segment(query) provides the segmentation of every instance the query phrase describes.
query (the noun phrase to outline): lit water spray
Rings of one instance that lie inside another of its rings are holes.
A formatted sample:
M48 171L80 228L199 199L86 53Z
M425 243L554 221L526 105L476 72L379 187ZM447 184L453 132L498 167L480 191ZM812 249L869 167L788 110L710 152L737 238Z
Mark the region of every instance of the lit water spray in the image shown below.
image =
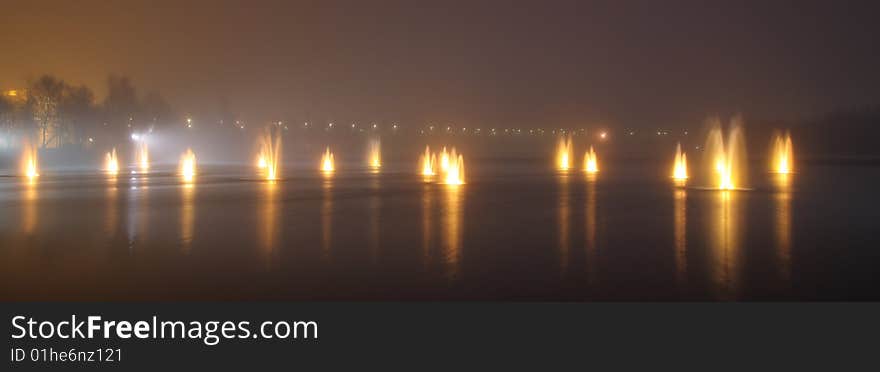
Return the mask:
M557 167L559 170L566 171L572 168L573 151L572 138L564 136L559 138L557 145L556 152L556 157Z
M22 149L22 155L21 162L22 172L28 179L33 180L39 176L38 169L38 162L37 151L35 147L28 143L24 143Z
M324 154L322 156L320 170L326 173L333 172L335 168L334 156L329 147L327 147Z
M450 155L446 148L447 147L443 147L441 152L440 153L439 157L440 165L440 169L441 173L445 173L448 171L450 164Z
M430 152L429 146L426 146L425 151L420 157L421 171L422 176L434 176L436 172L436 156Z
M374 139L369 141L368 166L374 170L378 170L381 166L381 144L379 139Z
M788 174L793 172L793 147L791 137L789 133L776 135L773 142L772 157L772 169L775 173Z
M257 163L257 167L262 173L263 177L270 181L274 181L280 176L279 171L281 156L281 138L280 134L273 132L272 128L268 128L259 139L259 151Z
M447 168L443 176L443 183L450 185L459 185L464 184L464 162L462 154L457 154L454 147L448 157L449 160Z
M136 149L136 156L137 166L140 172L144 173L148 171L150 166L149 161L149 154L148 147L145 141L142 140L137 142Z
M196 173L196 157L191 149L187 149L181 156L179 164L179 169L180 175L184 182L190 183L194 180Z
M114 175L118 174L119 170L119 163L117 158L116 149L114 148L105 154L104 171L109 174Z
M720 119L714 118L709 121L710 129L705 148L705 160L710 171L716 177L709 183L712 187L722 190L731 190L743 187L745 180L745 144L742 129L741 119L737 116L731 122L727 138L723 136Z
M600 170L598 168L598 163L597 156L592 146L591 146L588 152L585 153L584 162L584 168L587 173L596 173Z
M687 167L687 160L686 153L683 152L681 148L681 144L679 143L676 148L676 152L674 161L673 172L673 179L677 181L683 181L687 180L688 176Z

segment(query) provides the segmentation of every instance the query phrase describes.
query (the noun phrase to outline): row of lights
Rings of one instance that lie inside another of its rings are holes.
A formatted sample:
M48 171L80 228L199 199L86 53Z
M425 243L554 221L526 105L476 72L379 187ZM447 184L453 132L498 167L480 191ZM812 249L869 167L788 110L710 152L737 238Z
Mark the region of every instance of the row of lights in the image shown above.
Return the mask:
M544 135L548 132L553 135L572 135L577 136L586 134L586 129L566 129L562 128L556 129L531 128L524 131L527 135ZM469 133L468 127L463 127L459 129L455 129L450 125L443 128L439 128L433 125L429 125L418 130L420 134L424 135L444 132L450 134L458 132L465 133ZM496 128L489 128L489 135L497 135L501 133L508 135L512 134L517 135L523 134L524 130L520 128L505 128L500 130ZM656 136L665 136L673 134L672 130L660 129L656 131ZM236 119L235 126L242 130L246 128L245 122ZM602 131L598 135L599 139L606 140L609 136L608 131ZM193 119L190 117L186 117L186 127L190 129L193 128ZM324 129L328 131L338 126L334 122L328 122ZM481 127L471 129L470 133L478 135L484 133ZM282 121L272 123L289 131L289 126ZM360 127L358 123L351 123L350 128L354 130L359 130L363 132L364 128ZM366 128L374 130L380 130L378 123L372 123ZM307 121L303 123L302 128L315 128L316 126ZM630 136L634 136L638 133L634 130L628 130L626 133ZM397 131L399 127L398 123L393 123L390 129ZM683 135L688 135L688 130L683 130ZM222 119L219 123L223 125Z

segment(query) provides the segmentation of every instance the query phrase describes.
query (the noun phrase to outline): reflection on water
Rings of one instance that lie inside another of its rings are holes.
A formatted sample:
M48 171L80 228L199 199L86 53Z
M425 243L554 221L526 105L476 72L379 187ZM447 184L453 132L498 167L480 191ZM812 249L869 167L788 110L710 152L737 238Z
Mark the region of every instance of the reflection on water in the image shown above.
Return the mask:
M148 180L145 176L142 178L132 178L134 184L129 191L127 228L129 249L134 249L136 244L140 241L145 240L147 233L147 228L149 209L149 189L146 185ZM142 183L144 186L137 186Z
M780 265L780 275L784 282L788 283L791 278L791 203L792 196L791 187L791 174L785 174L781 173L775 175L775 181L777 189L773 197L775 205L775 223L777 250L778 257Z
M424 182L422 189L422 196L421 200L422 210L422 237L423 259L423 264L427 265L430 261L430 255L432 244L433 210L433 191L430 184Z
M374 260L378 257L380 248L380 217L381 202L380 193L381 185L378 172L374 172L371 176L370 183L370 193L368 209L369 209L369 226L368 243L371 256ZM373 169L378 170L378 168Z
M674 191L674 241L675 257L676 279L680 285L685 281L687 272L686 221L687 216L686 211L686 199L687 197L686 190L682 188L676 188Z
M321 208L322 248L325 258L330 258L331 252L331 246L333 210L333 177L325 173L322 185L323 195L323 200Z
M36 180L32 177L30 177L25 180L22 216L22 230L25 235L31 235L36 227L38 215L37 185Z
M277 244L277 237L279 232L278 225L278 214L279 204L277 199L278 185L275 181L266 181L261 184L261 193L262 198L259 209L258 223L259 229L259 237L261 252L264 258L269 259L274 252L273 251Z
M383 172L373 177L361 169L324 178L309 173L274 183L247 178L251 170L201 178L188 187L180 184L174 172L119 175L116 183L102 175L59 175L36 178L36 184L15 176L0 178L0 282L32 284L0 288L0 299L67 300L283 299L382 300L506 299L565 300L876 299L877 294L847 283L863 280L878 261L871 221L869 182L880 180L880 170L868 178L860 173L846 180L849 169L817 169L777 179L775 184L756 183L757 190L727 191L673 187L668 180L656 179L641 165L588 176L577 168L564 177L554 171L534 170L523 165L523 173L475 175L471 183L460 186L418 182L422 176L403 172ZM811 214L834 218L797 217L799 202L810 201ZM833 245L839 236L853 236L845 245ZM817 182L837 177L844 183Z
M712 253L711 270L717 296L721 299L728 300L735 299L739 288L740 240L742 232L740 228L740 214L736 191L724 190L713 193L712 217L709 235L709 246Z
M597 203L596 191L597 173L587 173L586 194L585 229L585 239L586 261L587 272L590 282L595 282L598 275L598 248L596 242L596 229L597 219L596 215Z
M448 268L447 272L450 278L455 278L458 273L461 256L463 233L462 228L464 195L464 191L462 185L447 185L443 187L445 196L445 204L442 219L444 230L444 246L443 259Z
M568 267L570 250L571 208L571 198L569 186L569 175L567 171L562 171L558 176L559 182L559 198L558 203L559 219L558 223L559 231L559 243L561 272L564 273Z
M115 237L118 227L119 214L118 209L118 196L119 190L115 183L115 176L114 178L114 183L108 185L105 192L106 213L105 220L105 230L108 237Z
M181 193L182 198L180 216L181 242L184 252L188 253L191 247L194 234L194 220L195 216L194 211L194 198L195 186L191 183L182 184Z

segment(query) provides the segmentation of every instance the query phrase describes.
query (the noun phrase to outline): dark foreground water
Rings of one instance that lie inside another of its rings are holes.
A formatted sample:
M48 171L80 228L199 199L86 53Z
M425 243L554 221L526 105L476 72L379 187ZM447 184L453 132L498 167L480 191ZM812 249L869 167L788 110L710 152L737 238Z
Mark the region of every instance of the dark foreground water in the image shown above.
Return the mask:
M324 177L309 169L286 169L283 180L272 185L254 178L251 168L202 168L194 185L184 186L171 171L115 178L85 173L44 174L34 185L16 177L0 177L0 300L255 300L259 299L400 300L466 299L471 300L763 300L880 299L880 240L877 236L880 168L860 166L804 166L787 180L752 171L749 191L721 192L694 188L676 189L655 165L605 164L599 176L590 179L582 173L558 174L542 162L497 162L469 163L467 185L456 187L427 183L406 166L390 167L379 174L351 170Z

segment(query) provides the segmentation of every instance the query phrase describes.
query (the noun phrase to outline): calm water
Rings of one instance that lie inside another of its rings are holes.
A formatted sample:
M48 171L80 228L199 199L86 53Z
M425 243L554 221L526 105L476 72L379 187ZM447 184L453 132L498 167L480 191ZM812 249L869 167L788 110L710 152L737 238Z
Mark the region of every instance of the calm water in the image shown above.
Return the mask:
M194 186L182 186L172 171L114 178L84 173L46 174L33 186L17 178L0 176L0 300L116 300L249 299L412 300L455 299L494 300L715 300L880 299L880 240L877 236L879 168L851 166L804 166L783 185L768 174L751 172L750 191L728 192L674 188L655 165L607 164L593 180L581 173L557 174L543 162L495 163L470 162L467 184L459 188L426 183L404 165L383 170L382 174L340 170L330 179L310 170L286 170L283 181L270 185L253 177L250 168L202 168Z

